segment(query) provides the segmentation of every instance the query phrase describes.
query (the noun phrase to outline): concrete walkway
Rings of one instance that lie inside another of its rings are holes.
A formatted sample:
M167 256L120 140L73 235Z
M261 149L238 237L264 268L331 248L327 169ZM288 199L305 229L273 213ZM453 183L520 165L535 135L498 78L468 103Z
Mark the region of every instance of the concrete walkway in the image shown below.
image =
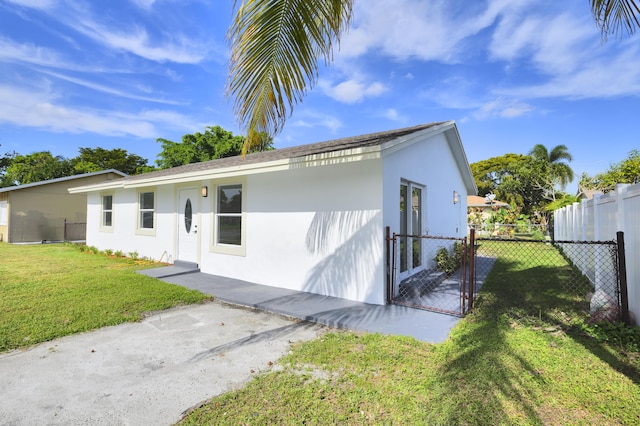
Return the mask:
M290 317L339 328L376 333L411 336L419 340L434 343L443 342L448 336L450 329L456 325L460 318L454 316L396 305L374 305L338 298L262 285L199 272L182 265L139 271L141 273L212 295L218 300L232 304L249 307Z

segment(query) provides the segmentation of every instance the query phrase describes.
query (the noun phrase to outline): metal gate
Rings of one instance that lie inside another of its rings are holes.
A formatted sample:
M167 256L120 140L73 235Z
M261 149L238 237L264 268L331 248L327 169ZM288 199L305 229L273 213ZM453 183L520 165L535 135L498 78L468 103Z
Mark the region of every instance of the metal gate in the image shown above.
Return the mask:
M624 235L619 231L616 241L605 241L599 242L477 238L473 229L468 238L456 238L418 235L391 234L387 227L387 302L459 316L463 316L473 308L475 295L499 261L499 270L511 268L509 279L518 279L512 283L556 294L560 298L570 298L595 321L605 320L629 322L629 316L624 245ZM502 279L496 271L493 279Z
M476 238L472 231L475 249L473 258L476 274L487 275L499 262L499 266L492 274L492 279L500 280L508 277L515 294L518 286L529 291L547 293L558 301L558 307L563 304L589 314L591 321L628 321L628 305L623 234L618 232L618 241L570 241L486 238ZM525 310L533 308L527 300L515 297L513 301ZM511 297L506 294L497 294L498 297Z
M388 302L401 305L459 316L462 316L472 308L474 288L473 258L467 238L440 237L424 235L390 234L387 228L387 286Z

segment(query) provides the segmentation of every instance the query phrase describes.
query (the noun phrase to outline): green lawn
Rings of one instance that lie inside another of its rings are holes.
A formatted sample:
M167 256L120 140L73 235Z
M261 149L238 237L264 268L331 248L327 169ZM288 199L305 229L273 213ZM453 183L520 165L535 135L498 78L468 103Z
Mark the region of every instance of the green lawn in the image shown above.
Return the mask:
M445 343L435 345L419 342L410 338L336 332L316 340L297 345L294 351L279 362L278 368L260 375L242 389L215 398L183 419L184 425L215 424L436 424L449 425L574 424L587 425L640 424L640 330L617 325L605 326L589 325L583 310L585 303L579 287L563 285L571 269L557 252L550 252L549 265L539 264L530 269L530 254L510 249L507 256L498 261L484 285L474 312L459 323Z
M105 255L80 252L76 246L55 244L41 245L12 245L0 242L0 351L5 351L104 326L140 320L146 312L165 309L182 304L198 303L206 299L206 295L135 273L136 270L156 266L148 262L109 257Z
M576 287L563 286L571 267L537 265L533 275L528 264L530 256L510 249L509 256L497 261L477 300L476 311L459 322L445 343L434 345L403 337L335 332L295 346L291 353L239 390L218 396L183 419L184 424L453 424L484 425L515 424L640 424L640 330L616 325L589 325L583 312L584 302ZM168 308L177 304L201 302L205 295L134 273L149 264L77 251L76 247L60 245L17 246L0 243L0 351L17 348L69 334L142 318L145 312Z

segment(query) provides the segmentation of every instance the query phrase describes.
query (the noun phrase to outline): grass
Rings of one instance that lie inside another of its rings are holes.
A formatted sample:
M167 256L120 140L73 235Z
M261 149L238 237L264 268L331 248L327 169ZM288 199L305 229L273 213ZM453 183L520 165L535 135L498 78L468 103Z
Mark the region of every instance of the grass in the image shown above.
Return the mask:
M0 351L6 351L46 341L67 335L125 322L139 321L146 313L184 304L198 303L208 298L204 294L135 273L134 271L158 265L145 261L135 261L125 258L114 258L92 250L81 251L75 245L12 245L0 242Z
M513 250L498 260L484 284L474 312L459 322L445 343L434 345L404 337L336 332L299 345L274 368L259 375L242 389L216 397L184 418L181 425L220 424L429 424L502 425L521 424L640 425L640 378L639 329L615 325L590 325L584 311L583 289L562 285L571 274L571 268L552 247L546 247L551 257L532 266L531 257L526 251Z

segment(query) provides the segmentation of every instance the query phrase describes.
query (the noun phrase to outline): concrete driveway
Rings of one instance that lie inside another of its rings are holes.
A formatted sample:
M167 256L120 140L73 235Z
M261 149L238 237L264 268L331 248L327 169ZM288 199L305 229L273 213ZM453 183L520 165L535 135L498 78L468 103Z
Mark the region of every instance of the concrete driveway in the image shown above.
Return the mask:
M211 302L172 309L149 316L141 322L109 327L44 343L29 349L0 354L0 425L87 424L132 425L169 425L179 420L186 410L214 396L240 387L255 374L266 370L290 349L291 343L313 339L326 330L320 325L290 320L280 316Z

